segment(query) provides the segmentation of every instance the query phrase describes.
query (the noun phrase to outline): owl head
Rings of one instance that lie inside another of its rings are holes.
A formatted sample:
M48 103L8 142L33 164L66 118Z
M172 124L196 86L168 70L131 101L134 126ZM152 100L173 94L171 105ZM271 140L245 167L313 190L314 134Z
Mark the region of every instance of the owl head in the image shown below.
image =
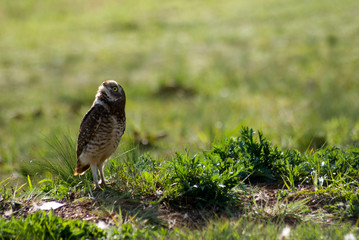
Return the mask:
M116 81L112 80L107 80L101 84L99 88L96 96L96 100L98 100L106 102L116 102L121 101L125 102L126 99L124 90L123 89Z

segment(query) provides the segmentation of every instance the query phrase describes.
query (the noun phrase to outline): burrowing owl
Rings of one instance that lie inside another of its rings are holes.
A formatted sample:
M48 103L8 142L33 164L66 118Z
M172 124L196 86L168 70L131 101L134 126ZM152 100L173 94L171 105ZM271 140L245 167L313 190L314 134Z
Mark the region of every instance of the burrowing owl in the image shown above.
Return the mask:
M105 161L114 153L117 148L126 126L125 106L126 100L124 89L115 81L109 80L102 83L98 89L93 105L83 118L81 123L78 137L77 150L77 164L74 175L82 174L91 167L93 178L97 188L99 187L98 180L97 170L99 170L102 184L106 185L103 174L103 169Z

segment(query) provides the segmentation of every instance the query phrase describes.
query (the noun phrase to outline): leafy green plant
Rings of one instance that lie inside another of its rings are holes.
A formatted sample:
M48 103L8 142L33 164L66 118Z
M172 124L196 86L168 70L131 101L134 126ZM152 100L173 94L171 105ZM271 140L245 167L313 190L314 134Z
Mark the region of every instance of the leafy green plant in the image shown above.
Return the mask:
M346 208L345 216L354 218L358 218L359 216L359 193L357 193L352 195L351 194L349 201L348 200L348 205L349 205L347 209Z
M170 171L170 185L175 187L176 196L175 199L184 201L194 203L198 206L225 205L233 200L234 196L231 190L236 186L242 184L242 181L248 178L253 180L266 179L275 180L274 175L271 173L272 163L280 153L276 148L272 149L270 142L265 139L260 132L257 139L253 130L246 127L241 129L240 136L236 138L228 138L223 142L214 146L211 151L200 153L193 157L189 157L188 152L185 154L176 153L176 157L169 161L172 171Z
M247 127L243 127L240 132L240 136L236 138L227 138L223 144L215 145L210 154L215 154L219 156L223 163L220 169L222 172L229 166L238 163L242 164L245 170L240 175L243 179L248 177L253 180L260 178L274 180L275 178L271 171L272 163L280 153L276 149L272 149L271 143L265 139L262 133L258 131L258 139L255 135L254 130Z
M101 229L97 228L94 224L79 220L65 220L55 216L52 211L48 213L40 211L28 216L24 220L24 218L17 219L13 218L9 221L0 218L0 239L88 239L99 238L105 236L105 234Z
M309 161L311 165L312 169L316 170L319 176L325 178L325 183L327 184L333 181L338 180L342 180L344 175L346 180L350 182L354 179L358 179L359 175L357 170L359 167L359 153L358 149L354 148L350 148L345 150L335 147L329 147L319 151L312 155L312 157Z
M199 154L193 157L189 157L187 150L186 154L176 153L176 157L169 161L170 170L169 179L173 192L170 197L188 203L193 204L198 207L203 207L217 205L227 205L234 197L231 192L231 188L242 183L239 180L238 176L242 169L235 165L226 167L227 169L221 169L221 162L218 157L206 154L201 155Z
M248 179L255 182L264 180L267 181L278 180L282 178L286 181L289 180L292 185L306 176L307 164L303 159L299 152L295 150L288 150L284 151L280 150L278 146L273 146L270 141L266 139L260 131L256 134L253 129L249 129L248 127L243 127L238 137L227 138L223 143L215 145L210 152L210 154L219 156L222 161L222 170L234 164L241 164L243 167L243 171L238 175L243 179Z

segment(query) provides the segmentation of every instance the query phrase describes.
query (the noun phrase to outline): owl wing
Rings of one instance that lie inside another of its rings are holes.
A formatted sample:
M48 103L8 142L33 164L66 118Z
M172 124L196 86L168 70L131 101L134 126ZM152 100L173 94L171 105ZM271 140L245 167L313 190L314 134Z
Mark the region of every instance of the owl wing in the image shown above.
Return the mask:
M107 110L106 111L105 107L100 104L95 104L86 114L83 119L81 123L78 138L76 154L77 152L77 159L78 159L84 149L89 142L93 137L97 130L102 120L102 117L106 114Z

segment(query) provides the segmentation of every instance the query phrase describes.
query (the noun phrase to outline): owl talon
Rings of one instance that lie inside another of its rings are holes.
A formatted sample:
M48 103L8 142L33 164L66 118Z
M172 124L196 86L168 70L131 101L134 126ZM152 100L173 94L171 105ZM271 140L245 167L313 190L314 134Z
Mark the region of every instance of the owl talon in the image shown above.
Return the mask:
M102 185L101 187L101 183L100 185L97 181L97 184L95 181L95 186L94 190L103 190Z

